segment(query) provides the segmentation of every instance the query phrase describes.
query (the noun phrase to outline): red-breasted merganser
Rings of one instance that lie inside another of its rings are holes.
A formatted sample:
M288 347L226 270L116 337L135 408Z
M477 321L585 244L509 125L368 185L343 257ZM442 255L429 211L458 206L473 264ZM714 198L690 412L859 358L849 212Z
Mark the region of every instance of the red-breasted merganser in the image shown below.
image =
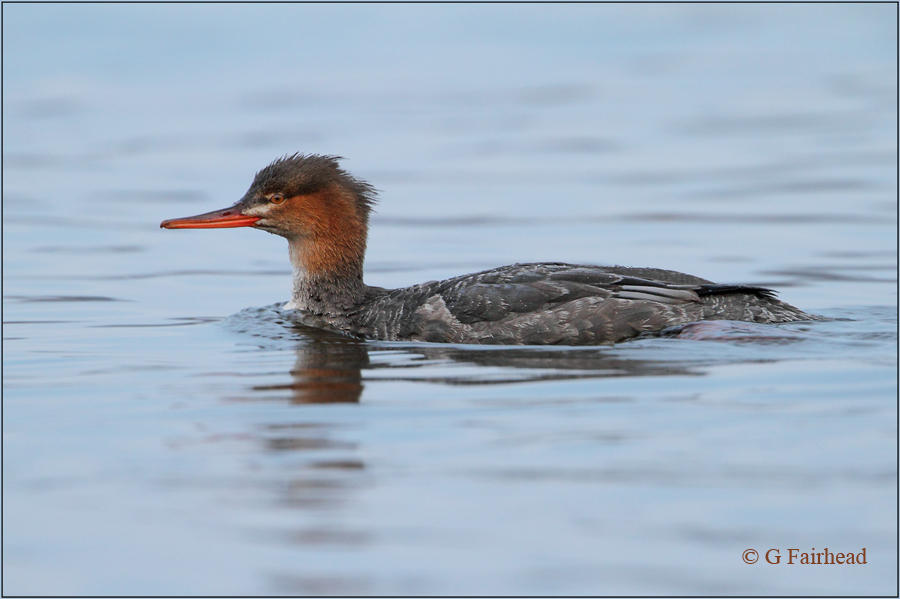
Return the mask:
M283 308L301 311L305 321L363 338L482 344L551 344L574 345L607 344L700 320L731 320L777 323L815 318L775 298L774 291L754 286L717 284L695 276L663 269L545 263L516 264L399 289L374 288L362 282L369 216L375 199L374 187L341 169L337 157L297 154L278 159L258 172L244 197L230 208L189 217L166 220L160 226L167 229L253 227L287 238L294 272L292 299Z

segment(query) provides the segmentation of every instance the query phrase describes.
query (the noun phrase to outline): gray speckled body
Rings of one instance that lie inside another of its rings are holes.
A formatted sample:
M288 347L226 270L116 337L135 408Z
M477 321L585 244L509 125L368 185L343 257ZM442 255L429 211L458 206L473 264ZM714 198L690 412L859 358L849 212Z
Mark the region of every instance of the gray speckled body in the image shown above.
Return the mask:
M288 306L302 310L306 322L321 326L325 325L356 336L376 339L485 344L554 344L575 345L610 344L647 333L657 333L669 327L702 320L733 320L772 323L811 319L810 315L776 299L771 291L756 287L717 284L691 275L662 269L588 266L559 263L535 263L510 265L441 281L433 281L401 289L389 290L361 285L349 288L343 280L339 289L325 281L301 280L295 283L294 298Z

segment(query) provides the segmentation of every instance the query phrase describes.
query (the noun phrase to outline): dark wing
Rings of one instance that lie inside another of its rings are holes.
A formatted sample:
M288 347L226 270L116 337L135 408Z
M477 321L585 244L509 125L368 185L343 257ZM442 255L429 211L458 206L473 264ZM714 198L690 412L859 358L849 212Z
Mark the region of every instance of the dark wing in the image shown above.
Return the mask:
M552 263L548 264L517 264L443 281L436 290L453 316L463 323L468 324L484 321L497 321L513 315L549 310L558 305L582 298L615 299L653 302L658 304L675 305L702 302L701 297L721 293L745 293L770 295L771 291L754 287L730 285L717 285L690 275L657 269L632 269L621 267L600 267ZM630 273L651 274L667 278L672 282L637 276Z
M773 299L772 291L756 287L733 285L717 285L694 276L665 270L591 266L556 263L513 265L390 291L366 308L364 324L370 335L378 338L473 343L583 344L608 343L677 325L704 319L728 319L776 322L798 318L802 313ZM793 312L778 312L789 307Z

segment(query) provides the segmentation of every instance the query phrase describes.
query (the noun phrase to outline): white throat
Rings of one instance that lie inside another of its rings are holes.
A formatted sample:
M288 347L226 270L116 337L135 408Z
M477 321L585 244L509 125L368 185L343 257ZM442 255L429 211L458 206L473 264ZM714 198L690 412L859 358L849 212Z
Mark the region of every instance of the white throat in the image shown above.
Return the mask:
M308 279L307 272L304 268L301 259L299 245L289 241L289 254L293 272L292 277L292 293L291 300L282 306L282 309L291 310L303 309L302 292Z

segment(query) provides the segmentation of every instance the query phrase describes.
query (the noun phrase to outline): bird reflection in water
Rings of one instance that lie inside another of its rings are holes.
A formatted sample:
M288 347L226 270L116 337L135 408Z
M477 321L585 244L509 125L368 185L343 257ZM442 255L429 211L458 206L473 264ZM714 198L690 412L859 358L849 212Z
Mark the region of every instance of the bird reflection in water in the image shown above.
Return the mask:
M294 404L359 403L366 378L371 382L410 381L457 385L480 385L555 380L633 376L703 375L702 362L695 359L689 364L671 359L635 359L609 347L577 348L460 346L444 344L364 341L326 330L304 325L293 319L284 319L279 326L290 327L290 338L296 340L294 367L289 371L290 382L253 386L252 391L266 393L287 391L289 400ZM483 373L469 368L464 373L436 375L432 369L423 370L421 374L416 370L437 363L459 363L486 367ZM389 355L389 360L380 359L370 360L370 354L382 358Z
M618 348L471 347L440 344L367 342L301 324L283 312L270 308L258 311L254 320L233 319L234 327L263 341L263 348L293 348L296 355L287 380L282 382L253 386L253 396L309 408L277 412L278 420L264 423L258 433L268 459L262 458L263 472L275 475L266 479L278 504L296 510L290 519L281 519L264 533L268 539L306 551L358 551L360 547L379 544L377 530L347 520L346 514L353 512L362 491L384 475L368 452L366 440L352 424L371 417L338 409L338 404L360 403L365 383L373 385L389 381L412 381L471 386L537 381L597 378L597 396L605 396L601 379L628 376L656 376L676 374L701 375L703 371L671 359L632 359ZM268 582L276 594L372 594L371 581L313 568L272 569ZM472 364L464 369L432 368L437 364ZM257 473L253 473L249 487L261 488ZM314 409L312 404L331 404L335 409ZM522 402L529 401L529 391L523 388Z
M365 345L354 339L324 330L300 325L294 325L305 340L296 347L296 360L294 366L289 372L292 380L286 384L262 385L254 386L253 391L290 391L290 402L299 404L342 403L358 403L363 390L362 370L369 366L369 355Z

